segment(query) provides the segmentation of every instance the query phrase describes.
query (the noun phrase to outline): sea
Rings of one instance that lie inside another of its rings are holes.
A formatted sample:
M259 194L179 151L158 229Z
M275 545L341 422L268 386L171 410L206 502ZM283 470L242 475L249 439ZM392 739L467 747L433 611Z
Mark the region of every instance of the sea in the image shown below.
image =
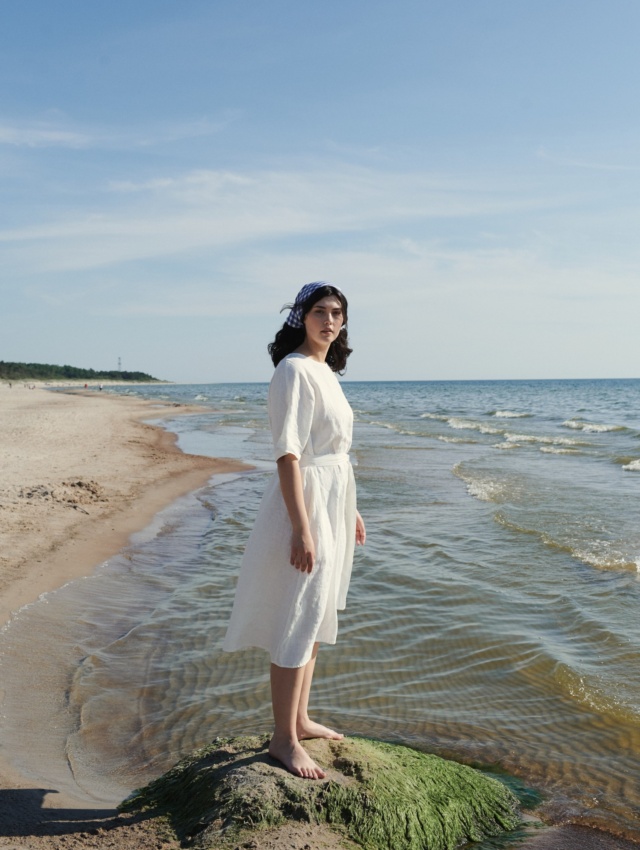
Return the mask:
M511 776L537 792L541 812L546 821L582 823L640 840L640 380L344 382L343 389L355 412L352 458L368 542L356 554L347 608L341 615L337 645L321 648L311 699L315 717L347 733L402 743ZM240 459L252 465L251 471L214 477L206 487L175 502L91 576L70 583L19 611L0 634L0 671L4 689L0 743L5 755L43 787L65 788L94 801L115 802L168 769L185 754L219 736L269 732L271 721L267 655L258 649L229 654L220 651L241 557L267 478L275 472L266 412L266 383L104 388L158 402L201 406L201 411L157 423L176 434L185 452Z

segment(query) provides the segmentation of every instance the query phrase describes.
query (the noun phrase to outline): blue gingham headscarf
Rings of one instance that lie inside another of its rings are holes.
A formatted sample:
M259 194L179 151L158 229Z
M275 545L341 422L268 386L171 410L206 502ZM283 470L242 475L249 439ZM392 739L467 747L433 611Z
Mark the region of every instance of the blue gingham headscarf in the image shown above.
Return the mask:
M315 290L327 286L331 286L335 289L339 289L332 284L329 284L325 281L318 281L304 285L297 294L294 304L289 313L285 321L286 324L294 328L301 328L304 326L303 319L303 304Z

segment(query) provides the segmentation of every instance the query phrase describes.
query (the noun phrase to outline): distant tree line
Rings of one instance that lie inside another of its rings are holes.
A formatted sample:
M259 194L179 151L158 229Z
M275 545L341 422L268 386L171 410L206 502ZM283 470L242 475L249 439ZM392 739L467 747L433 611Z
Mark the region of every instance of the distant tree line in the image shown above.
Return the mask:
M16 381L25 380L61 380L70 379L93 380L103 380L127 382L151 382L159 380L146 373L126 371L99 371L74 367L67 365L62 366L46 364L8 362L0 361L0 380Z

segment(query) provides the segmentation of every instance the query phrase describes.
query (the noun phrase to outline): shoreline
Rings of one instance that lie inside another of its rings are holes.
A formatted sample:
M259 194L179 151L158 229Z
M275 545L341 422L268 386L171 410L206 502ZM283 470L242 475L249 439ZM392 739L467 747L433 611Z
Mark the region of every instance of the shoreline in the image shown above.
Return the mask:
M161 509L205 485L213 474L249 469L238 462L184 454L177 446L176 435L142 421L204 412L202 407L167 405L73 387L55 392L0 387L0 463L4 472L0 485L0 522L8 540L0 549L0 626L17 610L72 579L91 574L95 568L126 547L132 534L145 528ZM51 788L38 787L4 759L0 748L0 848L42 850L107 847L125 850L177 849L178 844L159 838L155 825L140 823ZM589 827L566 825L545 828L518 845L523 850L631 850L639 845ZM299 835L295 830L290 837L313 850L327 847L327 836L306 824ZM254 843L257 850L272 850L266 835Z
M177 447L177 435L142 420L201 413L203 408L160 404L135 398L78 389L54 392L41 388L31 389L0 387L0 522L2 530L0 552L0 629L20 609L74 579L90 575L101 564L126 547L132 535L145 528L157 513L184 495L204 487L213 475L241 471L251 468L237 461L186 454ZM40 819L51 809L86 809L87 803L58 792L44 794L0 753L0 846L4 846L4 836L15 835L14 822L24 822L17 835L33 827L32 837L38 832L37 813Z

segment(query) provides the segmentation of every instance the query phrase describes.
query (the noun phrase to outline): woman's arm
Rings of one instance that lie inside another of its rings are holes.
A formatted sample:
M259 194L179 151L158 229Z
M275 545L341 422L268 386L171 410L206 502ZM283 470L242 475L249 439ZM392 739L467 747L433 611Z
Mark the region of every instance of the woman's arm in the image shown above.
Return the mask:
M315 561L315 548L310 528L304 500L301 474L298 459L292 454L285 454L278 459L277 464L280 486L292 526L290 564L303 572L311 572Z
M364 522L359 512L356 510L356 545L364 545L366 541L366 531Z

